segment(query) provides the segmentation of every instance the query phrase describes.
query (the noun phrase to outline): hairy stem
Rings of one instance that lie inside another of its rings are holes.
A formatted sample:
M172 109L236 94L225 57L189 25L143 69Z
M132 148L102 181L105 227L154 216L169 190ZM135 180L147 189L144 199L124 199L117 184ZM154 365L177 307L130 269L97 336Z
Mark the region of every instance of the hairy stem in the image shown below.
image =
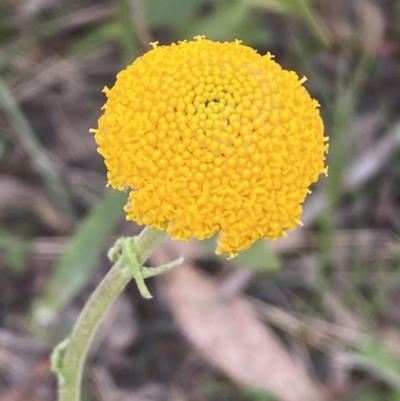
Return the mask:
M62 355L57 368L59 387L59 401L80 401L80 392L83 368L87 353L99 323L109 307L133 277L129 270L124 265L127 261L122 252L121 256L117 261L96 289L88 301L77 321L70 336L62 346L65 347L65 351L57 349L57 353ZM142 265L156 248L165 236L165 232L158 230L149 228L145 228L136 240L135 248L137 261Z

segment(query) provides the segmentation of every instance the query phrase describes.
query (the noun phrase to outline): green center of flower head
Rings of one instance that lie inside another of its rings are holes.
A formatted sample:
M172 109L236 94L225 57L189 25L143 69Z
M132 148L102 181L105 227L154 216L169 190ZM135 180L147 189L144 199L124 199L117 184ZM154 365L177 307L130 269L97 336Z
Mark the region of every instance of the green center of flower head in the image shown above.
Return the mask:
M114 189L130 190L128 203L125 208L128 219L153 227L167 230L173 238L187 240L191 238L203 239L219 232L218 253L234 254L249 247L257 239L276 239L300 223L301 205L309 191L309 187L326 169L324 163L327 146L317 102L312 99L295 73L281 68L269 54L263 56L238 41L231 43L213 42L201 36L192 41L158 47L155 43L154 48L118 74L116 83L112 89L105 89L107 100L94 137L107 166L109 183Z

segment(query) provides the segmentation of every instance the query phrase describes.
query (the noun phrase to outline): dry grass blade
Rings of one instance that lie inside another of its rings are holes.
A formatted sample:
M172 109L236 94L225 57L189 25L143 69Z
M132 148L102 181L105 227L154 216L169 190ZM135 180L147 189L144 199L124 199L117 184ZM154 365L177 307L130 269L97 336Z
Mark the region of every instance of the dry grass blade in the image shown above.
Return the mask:
M77 62L65 59L61 59L57 56L53 56L45 60L40 63L34 64L31 61L28 66L31 73L31 78L26 80L14 89L15 98L20 102L26 102L44 95L50 89L52 85L59 85L68 90L68 94L81 94L84 83L83 75L79 67Z
M38 354L47 351L47 347L40 341L27 336L22 336L10 331L0 329L0 348L8 349L13 352L17 352L24 355L36 353Z
M269 305L255 299L250 299L261 318L271 324L284 330L292 335L300 337L308 343L319 348L326 350L330 350L338 345L345 345L350 346L359 343L366 343L371 337L356 329L345 327L325 321L321 319L309 317L302 315L290 313L279 307Z
M382 8L372 1L359 2L358 6L361 22L361 42L365 50L371 54L376 54L383 41L387 24Z
M68 221L65 215L56 210L48 196L42 189L19 180L13 177L3 175L0 179L0 216L7 213L12 214L14 209L17 211L22 208L30 210L37 219L46 227L57 233L66 233L68 229Z
M53 164L47 154L45 149L42 148L28 122L19 107L10 91L4 82L0 78L0 104L8 116L21 144L30 156L39 173L42 176L45 183L61 211L65 213L68 217L74 216L74 212L70 203L68 194Z
M365 259L370 260L380 260L390 258L396 250L397 244L396 238L388 232L384 230L372 229L354 229L348 230L345 229L341 230L336 230L332 239L331 248L333 254L343 254L347 255L354 254L354 250ZM299 236L296 232L291 233L288 237L280 239L276 241L266 243L269 249L281 255L300 252L311 249L316 249L320 244L320 239L318 232L303 230Z
M355 160L344 175L342 192L347 192L354 191L366 183L371 179L383 168L400 145L400 122L397 122L389 132L367 152ZM312 224L316 221L324 209L325 201L325 197L323 193L318 193L307 202L302 216L302 220L305 226ZM296 231L300 233L301 229Z
M144 16L143 5L141 0L130 0L129 2L131 6L132 12L132 17L139 36L141 42L143 46L147 50L152 49L150 43L155 41L152 35L149 27Z
M56 28L58 33L75 28L79 28L104 21L113 17L114 13L114 9L112 5L96 4L96 5L83 8L58 18L56 22ZM18 10L16 16L16 22L23 27L32 22L37 14L46 10L46 8L57 8L59 1L53 2L53 5L49 4L50 5L43 4L42 7L38 7L33 1L26 1Z
M199 351L204 359L222 371L235 381L242 385L267 390L273 393L280 399L287 401L297 401L301 400L316 401L322 401L324 397L317 385L308 375L304 366L300 360L294 360L270 329L259 321L250 302L240 296L234 296L222 302L217 300L218 284L192 267L189 262L182 265L165 275L166 293L174 317L190 341ZM164 256L161 250L156 257L158 263L177 256L178 251L170 252L173 243L168 251L163 246Z

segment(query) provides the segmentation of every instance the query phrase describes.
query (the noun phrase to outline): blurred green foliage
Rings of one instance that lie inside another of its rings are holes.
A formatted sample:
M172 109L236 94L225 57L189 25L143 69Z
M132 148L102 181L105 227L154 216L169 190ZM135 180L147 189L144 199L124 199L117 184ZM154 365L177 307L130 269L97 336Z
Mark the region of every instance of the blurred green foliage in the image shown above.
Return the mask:
M351 391L339 398L344 401L396 401L400 399L399 355L390 353L382 333L385 324L397 330L396 322L382 321L388 308L389 292L399 284L398 270L399 255L393 254L390 260L378 260L361 255L362 250L354 249L346 262L335 262L343 248L336 247L339 229L361 228L372 231L380 226L370 220L382 195L381 181L387 182L396 197L399 177L398 158L360 190L356 187L344 188L344 182L364 142L381 140L398 118L399 58L395 50L400 42L400 2L396 0L378 2L365 0L341 2L333 0L124 0L92 2L84 1L37 2L43 11L31 11L21 19L22 6L32 2L5 0L0 3L0 102L2 115L13 135L6 139L26 152L57 208L70 217L70 238L64 253L55 266L43 297L36 300L33 314L45 327L48 320L70 305L88 283L106 250L105 244L118 223L124 219L123 205L127 194L107 192L97 206L89 210L78 203L49 154L46 143L39 140L43 134L25 113L28 101L18 99L19 90L36 78L34 69L56 57L82 66L88 56L103 50L108 56L98 64L110 64L112 75L148 49L147 37L165 43L188 39L200 34L215 40L239 40L264 52L271 49L283 66L308 77L307 87L320 102L327 134L330 138L329 179L322 180L308 200L312 201L321 194L324 201L322 211L315 214L313 227L318 233L317 244L285 256L277 255L259 242L227 263L233 266L249 268L264 278L283 267L283 273L275 275L282 283L282 297L275 301L295 314L298 309L324 321L334 320L336 315L324 303L326 294L333 294L341 301L341 309L357 320L373 339L370 343L358 345L343 343L322 350L329 366L331 356L339 349L344 350L351 372ZM21 275L27 270L32 241L12 236L6 223L0 230L0 251L7 267ZM363 113L379 113L383 121L376 134L366 139L354 136L353 125ZM386 36L374 53L365 50L366 31L378 32L377 14L380 9L383 13ZM274 398L258 392L244 390L239 394L232 395L230 399L264 401ZM370 28L363 31L362 8L366 3L376 11L369 14ZM7 161L6 142L0 139L0 162ZM215 238L203 243L210 256L215 248ZM218 386L208 389L210 398L222 396ZM288 278L286 269L294 259L297 271ZM96 77L97 96L107 83ZM90 20L91 12L100 8L104 15ZM306 353L309 346L300 338L297 344ZM96 125L97 109L91 117L91 127ZM43 93L29 102L41 103ZM389 231L397 226L388 224L384 228ZM66 168L75 168L66 161ZM82 130L81 135L91 135ZM375 268L380 274L371 273Z
M24 273L27 269L28 265L27 264L29 254L31 251L31 242L27 240L21 238L17 238L11 235L8 231L4 230L0 230L0 253L4 256L4 260L5 266L15 273L20 274Z

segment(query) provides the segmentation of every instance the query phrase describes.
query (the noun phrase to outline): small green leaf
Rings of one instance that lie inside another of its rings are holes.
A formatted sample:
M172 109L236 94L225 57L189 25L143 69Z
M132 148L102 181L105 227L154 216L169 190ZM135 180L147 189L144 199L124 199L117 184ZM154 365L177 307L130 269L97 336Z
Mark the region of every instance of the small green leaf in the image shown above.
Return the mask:
M268 248L265 241L259 240L252 245L249 249L240 252L235 258L230 261L237 266L244 266L260 272L271 272L276 271L280 269L280 262L276 254Z
M280 261L276 254L267 247L265 240L259 240L252 245L249 249L239 252L237 256L229 260L229 263L234 266L250 268L251 269L263 273L276 271L280 269ZM216 248L216 241L214 236L213 238L205 240L201 242L209 251L214 253ZM228 259L226 255L217 256L224 260Z

